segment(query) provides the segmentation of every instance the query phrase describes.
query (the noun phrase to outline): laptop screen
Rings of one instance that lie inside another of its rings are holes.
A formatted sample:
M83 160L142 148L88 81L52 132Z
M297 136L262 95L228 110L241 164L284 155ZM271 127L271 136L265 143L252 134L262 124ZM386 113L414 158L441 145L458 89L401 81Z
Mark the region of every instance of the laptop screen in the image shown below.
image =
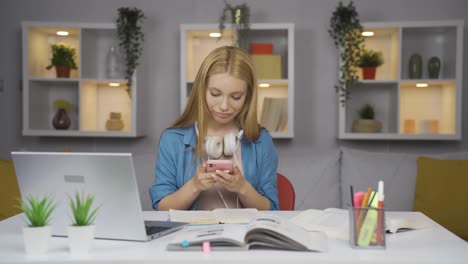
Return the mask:
M95 196L94 204L99 207L95 221L97 238L132 240L143 241L147 239L133 163L132 154L128 153L82 153L48 152L12 152L12 155L20 189L23 200L27 195L38 196L49 195L53 197L57 207L54 211L51 218L52 232L53 236L67 236L66 227L72 223L72 217L68 199L78 192Z

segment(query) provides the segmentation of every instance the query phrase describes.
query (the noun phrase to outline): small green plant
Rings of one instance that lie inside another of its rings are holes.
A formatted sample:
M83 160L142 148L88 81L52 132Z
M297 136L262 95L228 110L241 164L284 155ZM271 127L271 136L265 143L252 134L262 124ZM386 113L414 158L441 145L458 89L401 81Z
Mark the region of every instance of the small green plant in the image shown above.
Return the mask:
M373 106L369 104L365 104L364 106L360 108L359 113L360 118L363 119L374 119L374 110Z
M53 102L53 106L57 108L58 109L70 110L72 107L71 103L66 100L62 99L58 99Z
M234 6L231 5L225 1L225 6L219 19L219 29L221 36L218 38L221 39L222 38L224 29L225 29L225 24L227 20L227 15L230 14L231 18L231 26L237 30L237 46L241 48L245 48L244 43L247 37L250 30L250 10L247 4L243 4Z
M75 62L76 52L75 47L74 49L71 45L64 43L57 43L51 45L52 54L51 63L45 68L48 69L48 70L55 66L68 66L73 69L77 69L77 66Z
M53 199L49 196L45 196L41 198L37 198L32 196L28 196L25 201L20 200L20 207L25 214L27 219L27 225L30 227L40 227L49 225L51 215L54 210L57 206L53 203Z
M74 198L69 197L70 201L70 205L72 212L74 221L72 226L85 226L92 225L95 219L98 208L94 208L94 210L90 210L94 200L94 196L90 195L85 196L82 192L81 196L77 191Z
M364 48L362 50L359 58L356 65L359 67L376 67L380 66L384 63L382 51L375 51L370 49Z

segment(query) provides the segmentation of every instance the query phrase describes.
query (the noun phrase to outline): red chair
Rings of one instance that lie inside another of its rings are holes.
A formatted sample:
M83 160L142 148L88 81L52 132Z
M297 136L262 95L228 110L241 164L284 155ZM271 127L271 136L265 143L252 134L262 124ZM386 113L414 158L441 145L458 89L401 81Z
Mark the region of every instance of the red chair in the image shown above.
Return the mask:
M295 191L293 186L291 182L283 175L279 173L277 173L277 184L279 203L280 210L294 210L295 204Z

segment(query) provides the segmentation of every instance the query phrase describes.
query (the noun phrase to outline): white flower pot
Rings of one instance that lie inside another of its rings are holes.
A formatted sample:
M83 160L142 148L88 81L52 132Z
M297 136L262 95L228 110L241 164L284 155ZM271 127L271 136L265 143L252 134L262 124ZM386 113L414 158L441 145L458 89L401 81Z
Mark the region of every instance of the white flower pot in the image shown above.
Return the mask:
M26 253L34 255L41 254L46 254L48 250L49 239L51 235L51 226L45 226L41 227L23 227L23 234L25 249Z
M90 249L92 248L95 232L95 225L88 226L68 226L67 228L69 240L69 245L71 254L76 255L88 254Z

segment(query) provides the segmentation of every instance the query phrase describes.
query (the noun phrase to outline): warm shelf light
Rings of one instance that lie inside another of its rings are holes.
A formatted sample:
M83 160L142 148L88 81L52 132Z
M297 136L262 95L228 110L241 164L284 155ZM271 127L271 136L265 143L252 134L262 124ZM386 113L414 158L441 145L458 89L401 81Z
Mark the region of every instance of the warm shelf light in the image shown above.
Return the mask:
M114 87L119 87L120 85L120 83L119 83L112 82L107 85Z
M265 88L270 87L270 84L266 83L261 83L260 82L259 87Z
M428 84L426 83L416 83L416 87L428 87Z
M221 36L221 34L217 32L211 32L213 33L209 33L209 36L213 38L217 38Z
M374 32L370 31L364 31L363 33L362 31L362 36L367 36L365 37L372 36L374 35Z
M68 36L69 34L69 32L65 31L57 31L56 34L60 36Z

